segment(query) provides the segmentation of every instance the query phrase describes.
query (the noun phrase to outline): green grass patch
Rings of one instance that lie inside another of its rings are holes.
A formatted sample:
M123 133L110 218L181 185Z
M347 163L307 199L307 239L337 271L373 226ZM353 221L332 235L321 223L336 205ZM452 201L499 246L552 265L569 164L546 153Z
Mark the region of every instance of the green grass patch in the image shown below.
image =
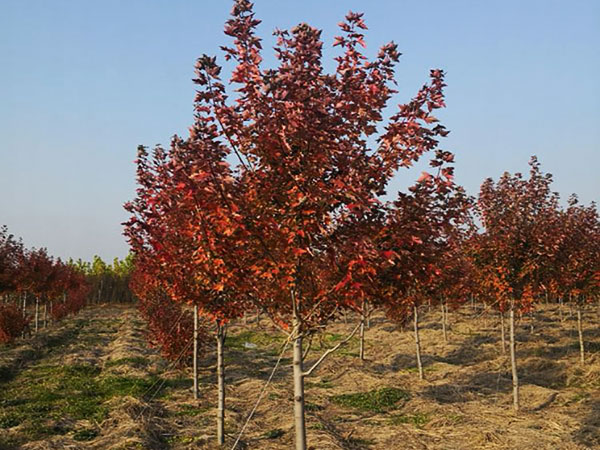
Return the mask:
M438 369L439 368L434 365L430 365L428 366L424 366L423 369L424 373L429 373L437 371ZM402 370L409 373L418 373L418 367L416 366L413 366L402 369Z
M313 382L309 381L305 382L305 387L308 388L316 388L329 389L333 387L333 385L331 381L324 379L322 380L317 382Z
M246 343L257 345L257 348L263 348L275 345L279 346L283 344L284 340L284 337L280 335L248 330L246 330L234 335L228 335L225 343L228 348L240 350L251 350L251 348L244 347Z
M187 405L185 404L180 406L179 410L175 414L178 416L182 416L195 417L201 414L208 412L210 409L209 407L196 407L192 405Z
M0 413L0 429L6 429L14 427L19 425L23 421L23 417L18 414L10 412L4 412L4 411Z
M72 437L76 441L84 442L93 440L99 434L97 430L92 428L84 428L78 430L74 432Z
M167 444L173 445L174 444L193 444L201 439L199 438L201 437L196 436L175 435L169 437L165 440Z
M310 412L311 411L321 411L325 408L321 405L309 402L305 402L305 410Z
M342 341L347 338L347 335L338 333L324 333L321 337L317 336L313 339L313 351L320 352L328 349L338 344ZM354 336L347 342L342 345L334 354L345 357L359 357L359 348L360 342L358 337Z
M411 397L406 391L396 388L386 387L381 389L358 393L343 394L331 397L330 400L337 405L349 408L357 409L363 411L375 412L379 413L398 408Z
M263 438L264 437L268 439L276 439L284 435L284 431L282 429L276 428L278 429L273 429L268 431L263 434Z
M108 416L109 410L106 402L114 397L132 396L139 398L146 394L152 385L158 386L160 379L154 376L145 378L121 376L102 376L100 368L90 365L72 365L58 366L40 365L24 370L11 381L5 384L0 392L0 428L10 428L20 425L19 432L14 440L16 444L6 443L5 448L15 447L25 442L44 439L49 436L68 433L74 431L84 441L85 433L89 436L91 432L87 429L74 430L52 424L73 420L88 420L92 422L100 422ZM167 387L178 386L177 380L168 380L158 395L162 395Z
M146 358L137 356L138 357L128 357L117 359L107 361L104 368L109 368L118 366L127 365L135 367L145 367L150 363Z
M416 427L420 428L428 423L430 419L428 415L423 413L418 413L414 414L404 414L392 416L390 419L390 424L394 425L403 424L411 424Z

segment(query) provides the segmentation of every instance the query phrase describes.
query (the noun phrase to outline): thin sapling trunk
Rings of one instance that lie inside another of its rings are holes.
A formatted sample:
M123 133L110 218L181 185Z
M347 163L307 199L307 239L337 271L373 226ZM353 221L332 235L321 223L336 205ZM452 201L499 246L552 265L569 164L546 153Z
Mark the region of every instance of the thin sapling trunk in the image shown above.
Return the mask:
M360 344L359 355L362 362L365 358L364 355L365 351L364 347L365 343L365 324L367 311L366 310L366 303L363 299L361 311L360 332L359 336Z
M193 398L198 400L199 394L198 371L199 336L198 323L198 317L199 313L197 305L194 305L193 310L194 317L193 342Z
M218 445L223 445L225 435L224 431L225 415L225 378L224 355L225 329L223 325L217 325L217 333L216 337L217 343L217 369L218 391L217 425L217 439Z
M516 356L515 329L515 324L514 303L512 303L510 311L510 349L511 367L512 373L513 395L513 407L516 412L520 409L519 394L519 382L517 370Z
M448 341L447 331L446 322L446 308L445 304L442 300L440 303L441 307L442 319L441 317L443 335L445 343L449 342Z
M506 355L506 346L505 327L504 312L500 310L500 319L501 335L502 353Z
M421 358L421 352L419 332L418 315L418 308L416 305L413 307L414 313L414 332L416 347L416 352L417 366L420 380L424 380L424 376Z
M294 412L295 434L295 446L296 450L307 450L306 436L305 413L303 360L302 341L303 337L302 334L300 316L296 299L295 294L292 290L293 322L292 338L293 340L293 374L294 396Z
M580 361L582 365L585 363L585 354L583 334L582 317L582 310L581 305L579 302L577 305L577 321L579 341L580 353Z
M39 327L39 299L40 298L36 297L35 306L35 315L34 324L35 331L37 334Z

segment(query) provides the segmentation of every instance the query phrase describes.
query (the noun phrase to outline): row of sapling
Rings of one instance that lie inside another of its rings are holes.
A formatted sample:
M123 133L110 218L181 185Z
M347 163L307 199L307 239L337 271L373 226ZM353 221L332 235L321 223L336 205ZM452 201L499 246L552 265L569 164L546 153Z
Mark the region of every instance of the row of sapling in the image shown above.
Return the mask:
M90 262L79 260L75 261L69 258L68 264L77 268L79 272L83 273L91 286L91 291L89 297L89 301L95 303L108 302L115 303L113 302L125 303L133 301L133 297L129 288L129 282L133 265L133 255L129 255L123 259L114 258L112 264L104 261L96 254Z
M180 366L187 366L192 361L193 349L192 340L194 329L194 320L192 312L170 298L159 281L158 275L154 261L145 259L141 253L136 256L136 264L130 280L131 291L137 300L137 305L140 312L147 324L147 338L151 345L158 348L163 356ZM196 335L200 334L196 342L204 343L206 336L205 330L201 327L196 329Z
M399 298L381 291L380 272L404 274L402 246L405 241L417 244L423 238L399 226L392 237L386 230L401 205L380 202L389 181L400 167L408 168L425 153L436 149L439 137L448 134L431 112L443 106L443 72L431 71L432 83L423 87L412 101L402 106L377 136L377 125L382 122L382 112L393 93L394 65L400 57L395 44L384 45L373 62L360 53L365 25L360 14L350 13L341 25L343 33L334 43L343 49L334 74L323 73L321 62L322 44L319 31L303 23L289 31L275 31L278 67L266 70L261 68L261 42L254 32L258 24L249 1L236 1L225 33L235 38L233 47L225 48L226 58L236 62L230 81L238 86L234 101L229 101L215 58L204 56L197 61L196 119L187 139L174 138L169 152L157 147L150 163L143 148L138 157L138 198L126 206L133 216L125 228L134 252L154 258L160 267L156 274L169 298L195 306L197 313L215 321L218 349L219 394L217 440L222 445L224 396L222 352L225 324L243 313L251 303L267 313L288 336L293 348L293 375L296 448L306 449L304 378L313 373L330 350L306 368L303 341L347 309L364 312L364 305L391 299L406 305L407 290L398 290ZM454 211L436 218L440 203L454 195L450 152L437 151L433 163L439 174L420 177L412 196L436 207L413 208L411 221L438 226L439 235L426 238L434 248L452 224ZM419 260L422 284L434 274L433 264ZM398 283L418 288L415 280L399 279ZM382 242L387 235L394 243Z
M563 235L556 251L556 261L552 275L555 282L551 284L554 294L562 298L568 298L576 307L581 364L585 363L585 351L583 335L582 308L585 303L591 303L600 291L600 272L597 264L594 264L600 254L600 222L597 210L594 204L587 206L579 204L577 197L572 196L566 209L560 212L559 219Z
M459 306L473 291L510 315L515 404L518 408L518 382L515 353L514 314L528 310L550 284L549 275L560 253L562 278L571 280L572 260L586 256L560 249L566 225L558 207L557 196L549 190L551 178L542 174L534 160L530 179L505 174L498 183L484 181L478 204L483 230L476 234L470 214L472 202L453 181L453 154L438 148L439 139L448 133L432 113L443 106L443 71L431 70L431 81L384 123L383 113L394 93L394 67L400 56L394 43L384 45L372 61L361 52L366 27L361 14L348 13L333 47L341 47L334 73L323 72L321 32L303 23L288 31L275 30L277 67L262 68L261 39L256 35L257 21L248 0L236 0L225 30L234 45L222 48L234 67L229 81L236 89L228 94L216 58L203 55L196 64L195 119L187 138L174 137L168 150L157 147L150 156L143 146L138 150L138 197L125 206L133 215L125 226L140 276L136 286L145 303L160 311L162 301L172 321L176 304L193 310L194 324L200 316L214 325L216 341L218 386L217 443L224 444L224 347L227 323L251 311L264 311L287 336L293 347L293 395L296 450L306 449L304 380L318 368L326 356L359 332L363 359L365 322L373 308L383 308L389 317L400 322L413 319L419 361L419 305L432 302L442 308L442 327L446 331L448 306ZM305 342L347 311L358 312L361 320L344 340L309 363ZM431 152L431 174L425 171L412 187L388 204L382 200L391 179L401 169L409 167ZM586 296L575 281L570 296ZM196 325L193 332L194 347L203 331ZM194 349L195 393L197 397L197 353ZM159 334L164 342L171 337L163 325Z
M16 240L3 226L0 230L0 295L3 299L0 314L0 342L10 342L25 332L29 327L30 318L27 313L29 299L34 298L34 307L33 328L37 332L42 324L46 327L49 319L59 320L68 314L75 313L85 304L89 289L89 284L86 277L76 267L49 256L45 249L26 249L20 240Z

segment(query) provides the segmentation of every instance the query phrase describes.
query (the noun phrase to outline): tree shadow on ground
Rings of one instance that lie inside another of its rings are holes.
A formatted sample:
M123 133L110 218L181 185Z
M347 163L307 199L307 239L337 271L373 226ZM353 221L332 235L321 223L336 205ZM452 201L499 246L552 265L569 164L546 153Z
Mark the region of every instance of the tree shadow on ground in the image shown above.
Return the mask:
M590 402L588 411L579 428L572 434L575 441L589 448L600 448L600 400L594 400Z
M442 404L458 403L462 403L485 397L490 397L495 395L508 393L512 388L510 373L507 371L499 371L497 372L490 371L478 373L466 379L460 379L455 382L429 386L422 392L424 396Z
M462 341L459 347L444 356L434 356L433 358L437 361L455 365L470 365L483 362L491 359L489 354L481 349L481 345L486 345L497 344L499 340L497 336L487 335L477 333L469 336Z

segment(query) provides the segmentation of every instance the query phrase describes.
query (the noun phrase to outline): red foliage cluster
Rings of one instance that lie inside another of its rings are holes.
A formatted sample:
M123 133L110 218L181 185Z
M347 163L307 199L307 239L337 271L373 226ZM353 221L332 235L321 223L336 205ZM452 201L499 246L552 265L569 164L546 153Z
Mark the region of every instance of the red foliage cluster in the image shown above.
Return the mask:
M180 366L189 363L194 348L190 345L192 339L193 325L193 314L188 310L184 310L181 305L171 300L163 289L139 269L136 269L131 276L130 287L138 300L138 308L148 325L148 336L150 344L159 348L164 357L173 361L178 361ZM203 330L200 334L202 344L206 341L206 334Z
M26 307L28 298L34 298L37 305L45 304L52 318L59 320L69 314L78 312L85 304L89 288L89 284L85 276L76 267L64 263L59 259L55 259L48 255L46 249L26 249L21 242L8 233L6 227L1 227L0 232L0 296L4 297L7 302L0 311L0 322L4 328L0 331L4 337L8 336L12 339L20 334L21 330L15 331L25 326L29 321L22 308ZM17 310L20 321L14 318Z
M10 343L24 331L28 325L30 319L24 318L22 312L15 304L0 304L0 343Z

